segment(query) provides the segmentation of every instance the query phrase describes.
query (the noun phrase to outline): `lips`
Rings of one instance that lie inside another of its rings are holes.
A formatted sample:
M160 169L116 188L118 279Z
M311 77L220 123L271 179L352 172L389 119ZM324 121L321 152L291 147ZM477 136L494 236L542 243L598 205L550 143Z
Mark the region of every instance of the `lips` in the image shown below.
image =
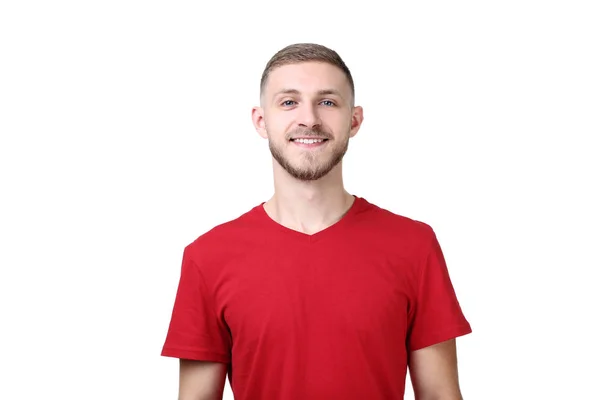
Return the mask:
M289 141L291 141L295 143L314 144L315 143L322 143L328 140L324 138L294 138Z
M295 144L300 145L304 147L308 146L313 147L325 144L329 140L329 134L319 129L299 129L295 132L291 132L289 141Z

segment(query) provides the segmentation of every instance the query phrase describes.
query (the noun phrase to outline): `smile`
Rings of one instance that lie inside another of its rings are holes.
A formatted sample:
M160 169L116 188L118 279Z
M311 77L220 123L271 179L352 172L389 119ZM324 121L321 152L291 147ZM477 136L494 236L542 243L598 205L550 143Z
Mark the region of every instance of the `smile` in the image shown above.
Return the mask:
M290 140L293 144L299 147L306 149L316 149L325 146L328 141L328 139L318 138L297 138L299 139L294 139Z
M328 139L312 139L300 138L298 139L292 139L292 141L296 143L309 144L321 143L327 140Z

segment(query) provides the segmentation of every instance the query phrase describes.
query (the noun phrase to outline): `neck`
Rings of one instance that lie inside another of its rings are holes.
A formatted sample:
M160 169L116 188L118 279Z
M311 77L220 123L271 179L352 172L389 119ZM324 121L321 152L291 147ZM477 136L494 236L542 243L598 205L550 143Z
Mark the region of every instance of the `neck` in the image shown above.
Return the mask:
M348 211L354 200L354 196L347 192L344 187L340 163L324 177L316 181L302 182L293 178L281 168L274 168L274 184L275 190L273 196L264 205L264 209L271 218L280 224L291 229L308 234L313 234L335 224Z

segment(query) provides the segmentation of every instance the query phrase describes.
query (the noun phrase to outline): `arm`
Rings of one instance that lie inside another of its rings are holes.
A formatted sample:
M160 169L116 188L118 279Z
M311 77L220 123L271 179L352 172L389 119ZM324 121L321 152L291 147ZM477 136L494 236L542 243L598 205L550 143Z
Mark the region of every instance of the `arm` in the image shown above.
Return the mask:
M459 388L456 343L456 339L452 339L414 351L410 354L409 365L410 376L415 395L415 400L462 400L462 396Z
M216 362L200 361L180 359L179 397L179 400L222 400L226 376L227 374L228 364Z

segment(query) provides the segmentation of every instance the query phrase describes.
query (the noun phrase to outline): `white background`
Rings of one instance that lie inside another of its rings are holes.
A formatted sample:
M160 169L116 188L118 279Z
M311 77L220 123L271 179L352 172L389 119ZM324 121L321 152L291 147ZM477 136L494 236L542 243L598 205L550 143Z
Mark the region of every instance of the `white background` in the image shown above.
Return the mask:
M10 1L0 5L0 312L0 399L176 399L178 360L160 357L175 294L183 247L212 226L235 217L269 197L272 191L271 161L266 142L253 130L249 110L258 103L259 79L266 61L281 47L294 42L318 42L339 51L356 80L357 102L365 108L365 121L344 162L347 190L390 210L431 224L439 236L461 304L475 332L458 340L460 376L464 399L600 399L597 381L599 349L599 250L600 15L593 1L404 2L391 6L392 2L259 2L220 3L149 1ZM225 399L232 399L228 382Z

